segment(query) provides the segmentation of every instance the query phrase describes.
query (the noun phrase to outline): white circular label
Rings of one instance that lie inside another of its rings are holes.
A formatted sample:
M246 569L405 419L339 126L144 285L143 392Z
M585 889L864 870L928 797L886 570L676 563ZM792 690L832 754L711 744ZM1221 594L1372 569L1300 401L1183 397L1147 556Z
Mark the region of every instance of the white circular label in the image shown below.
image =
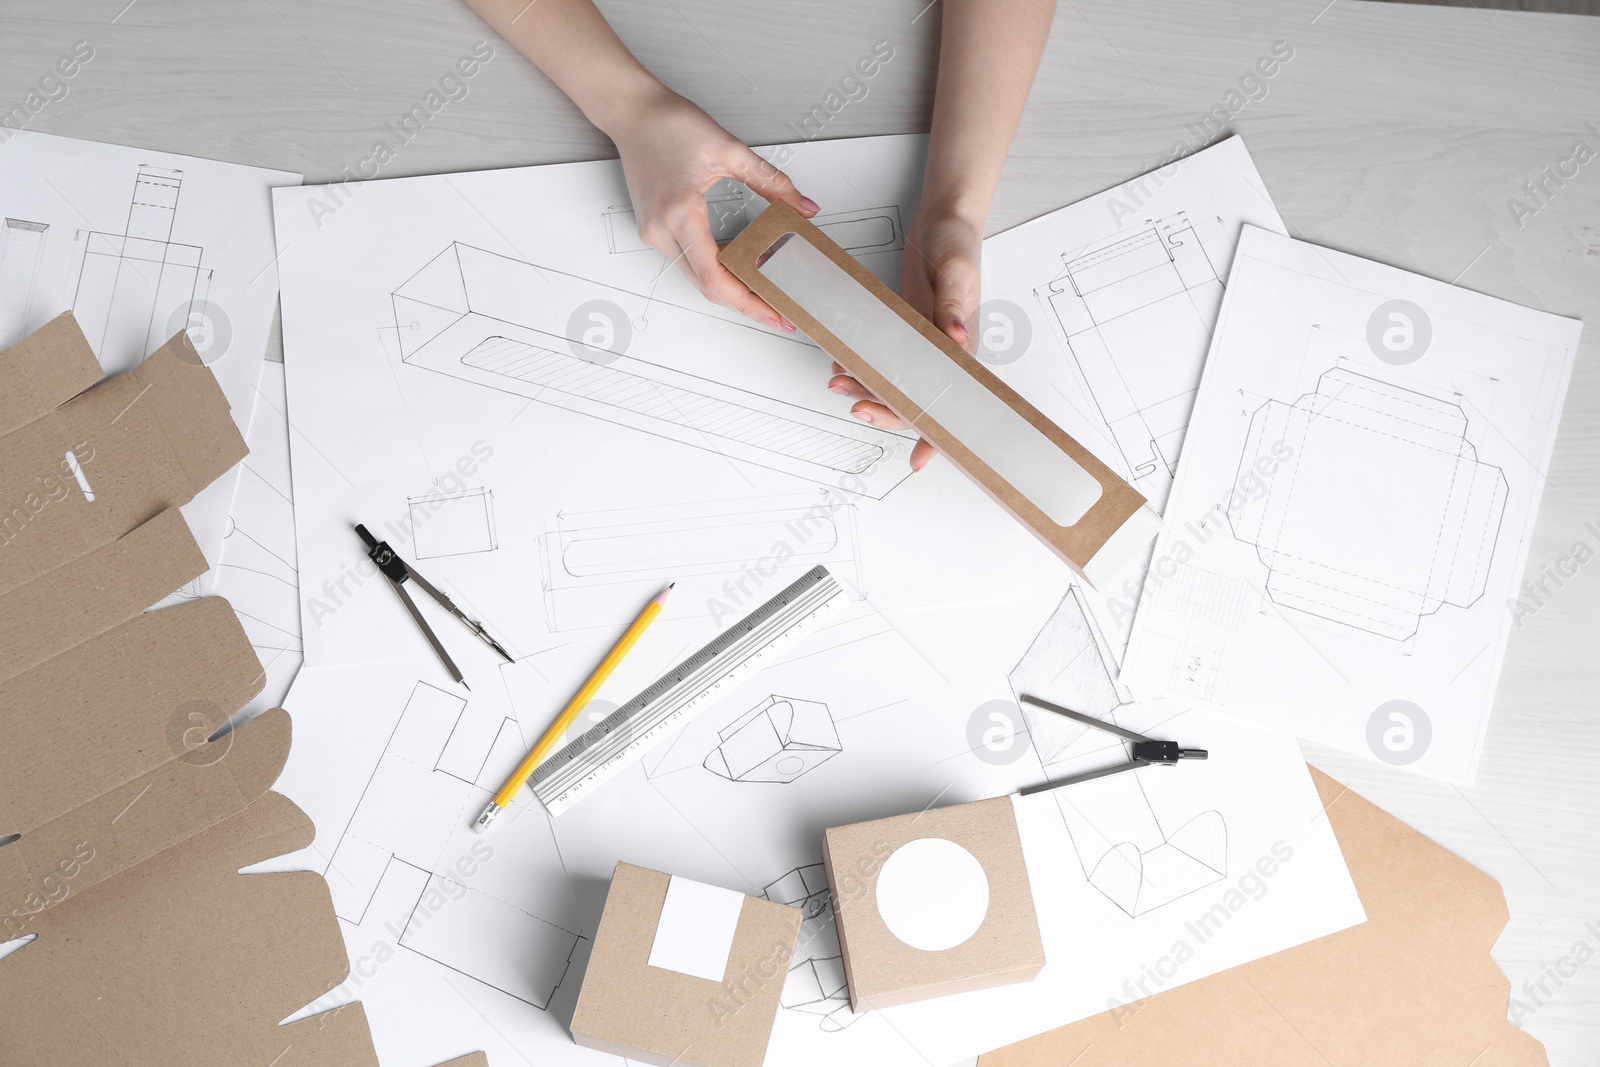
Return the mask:
M942 838L922 838L904 844L886 859L876 882L876 906L890 933L909 946L926 951L944 951L964 943L981 927L988 909L989 888L985 872L976 858L960 845Z

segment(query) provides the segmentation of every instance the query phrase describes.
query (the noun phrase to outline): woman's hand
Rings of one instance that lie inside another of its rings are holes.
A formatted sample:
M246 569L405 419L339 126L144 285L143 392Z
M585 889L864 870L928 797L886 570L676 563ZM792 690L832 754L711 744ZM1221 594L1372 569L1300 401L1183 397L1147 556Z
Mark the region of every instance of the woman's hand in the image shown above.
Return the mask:
M685 98L658 85L626 112L626 117L607 130L618 147L641 238L674 261L709 300L776 328L792 332L796 328L721 265L710 225L704 194L722 178L736 179L767 200L783 200L809 218L819 207L797 191L790 179L727 132L703 110Z
M902 294L909 304L957 343L971 351L971 324L979 302L979 268L981 256L981 225L955 212L931 208L919 212L906 238L902 274ZM835 362L829 389L839 394L861 398L850 410L855 417L883 429L902 429L907 425ZM920 470L936 451L926 440L919 440L910 457L912 470Z

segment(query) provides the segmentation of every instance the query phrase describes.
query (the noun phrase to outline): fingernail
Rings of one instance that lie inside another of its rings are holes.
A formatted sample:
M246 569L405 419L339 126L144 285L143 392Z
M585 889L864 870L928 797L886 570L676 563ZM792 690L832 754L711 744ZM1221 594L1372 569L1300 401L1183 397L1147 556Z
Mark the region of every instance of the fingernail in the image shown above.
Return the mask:
M829 391L842 395L848 395L848 390L843 384L830 384L828 387Z
M791 333L796 332L797 329L795 325L784 318L781 322L781 327L786 331Z
M802 195L800 198L801 207L806 211L814 214L820 210L820 205L809 198Z
M765 324L775 329L783 329L783 323L776 317L769 317L762 320Z
M863 411L855 411L851 413L855 418L870 424L873 420L871 414Z

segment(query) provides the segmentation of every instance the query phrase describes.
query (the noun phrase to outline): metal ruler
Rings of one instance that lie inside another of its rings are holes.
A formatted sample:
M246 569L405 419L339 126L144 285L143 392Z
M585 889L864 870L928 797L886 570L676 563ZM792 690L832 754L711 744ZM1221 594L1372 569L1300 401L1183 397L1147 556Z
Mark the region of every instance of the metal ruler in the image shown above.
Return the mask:
M677 665L627 703L543 761L529 779L529 786L553 816L558 816L763 667L771 665L790 646L829 615L849 603L846 593L824 566L817 566Z

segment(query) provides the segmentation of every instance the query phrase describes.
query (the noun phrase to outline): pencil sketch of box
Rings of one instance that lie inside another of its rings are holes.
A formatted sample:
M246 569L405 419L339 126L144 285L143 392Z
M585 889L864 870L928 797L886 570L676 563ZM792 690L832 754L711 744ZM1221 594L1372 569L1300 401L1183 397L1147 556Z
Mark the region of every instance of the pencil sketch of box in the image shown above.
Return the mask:
M1137 917L1223 879L1227 872L1227 827L1224 815L1216 810L1172 810L1170 804L1153 805L1140 777L1165 771L1143 770L1082 782L1053 794L1087 881L1130 917ZM1015 696L1031 695L1128 729L1146 729L1111 677L1109 659L1076 589L1069 589L1008 677ZM1127 745L1079 723L1022 704L1034 750L1052 778L1059 778L1128 760Z
M1269 570L1265 588L1275 603L1390 639L1403 641L1415 635L1422 619L1448 605L1470 608L1484 593L1507 496L1507 484L1501 468L1481 463L1467 435L1468 418L1459 404L1337 367L1321 375L1316 390L1290 403L1270 400L1254 412L1239 469L1239 478L1266 483L1266 489L1228 515L1236 538L1255 547L1258 558Z
M757 379L749 352L792 349L796 358L814 358L802 339L775 336L705 302L691 307L455 242L424 263L390 294L403 363L649 435L655 448L663 441L879 499L910 475L907 456L915 436L872 427L837 411L796 376L765 382Z
M756 706L719 732L720 743L706 758L703 766L717 775L738 782L789 783L840 753L842 748L828 708L825 704L773 695Z

